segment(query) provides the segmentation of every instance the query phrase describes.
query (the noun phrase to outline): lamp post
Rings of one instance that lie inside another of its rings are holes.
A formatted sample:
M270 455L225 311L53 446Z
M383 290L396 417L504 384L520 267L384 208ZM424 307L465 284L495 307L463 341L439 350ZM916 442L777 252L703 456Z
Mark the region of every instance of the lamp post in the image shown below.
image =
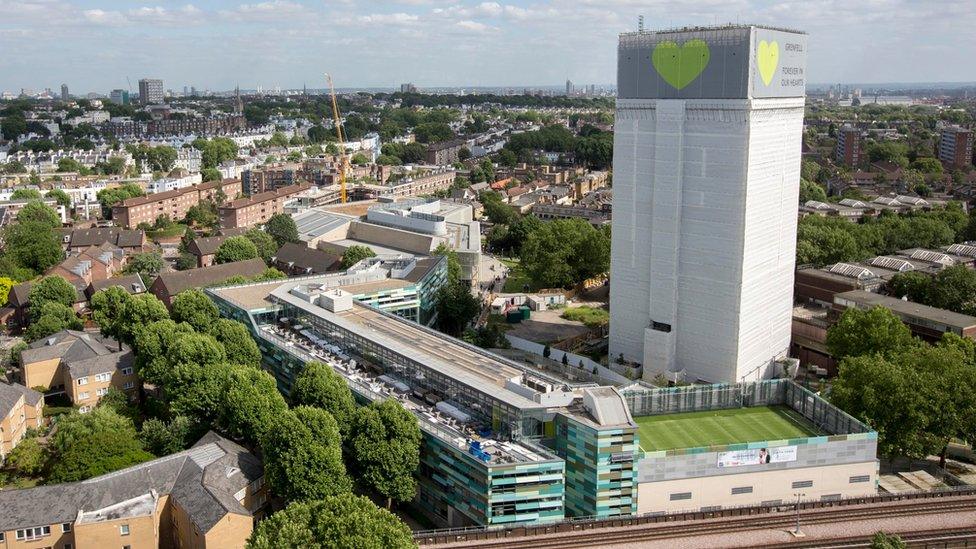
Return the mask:
M802 497L805 497L806 493L795 493L796 499L796 517L795 528L792 533L794 537L803 537L804 535L800 529L800 502Z

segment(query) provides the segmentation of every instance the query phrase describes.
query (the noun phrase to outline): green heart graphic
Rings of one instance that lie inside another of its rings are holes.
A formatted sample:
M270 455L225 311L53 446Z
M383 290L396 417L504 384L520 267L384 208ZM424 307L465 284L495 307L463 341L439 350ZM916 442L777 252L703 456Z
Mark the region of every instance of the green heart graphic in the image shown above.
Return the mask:
M681 90L697 78L705 70L710 58L710 51L707 43L700 39L694 39L686 42L680 47L674 41L665 41L658 44L655 48L652 55L652 62L655 69L668 84L677 89Z

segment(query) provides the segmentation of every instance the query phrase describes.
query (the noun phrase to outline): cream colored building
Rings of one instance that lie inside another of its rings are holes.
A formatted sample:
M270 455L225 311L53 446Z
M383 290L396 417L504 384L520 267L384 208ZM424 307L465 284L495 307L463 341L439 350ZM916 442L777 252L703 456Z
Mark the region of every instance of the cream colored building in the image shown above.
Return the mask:
M43 406L43 395L36 391L18 384L9 384L0 382L0 463L11 452L24 437L28 428L38 428L44 421L42 412Z
M132 399L138 396L139 380L134 371L134 355L129 347L96 332L65 330L35 342L21 353L21 364L14 377L26 387L43 387L51 394L65 394L83 413L92 409L112 386L124 392Z
M157 548L227 549L243 548L253 529L254 520L264 512L267 496L261 461L242 447L211 432L206 435L191 449L109 474L76 483L0 491L0 548L100 549L105 548L132 549Z

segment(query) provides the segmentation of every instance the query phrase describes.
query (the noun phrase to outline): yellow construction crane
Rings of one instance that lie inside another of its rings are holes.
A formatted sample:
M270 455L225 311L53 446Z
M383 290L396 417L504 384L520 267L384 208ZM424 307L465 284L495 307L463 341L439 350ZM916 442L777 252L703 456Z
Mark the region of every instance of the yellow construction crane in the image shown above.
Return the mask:
M348 169L348 158L346 154L344 143L345 143L344 133L342 127L341 116L338 105L332 78L330 74L326 73L325 76L329 87L333 111L334 123L339 143L340 155L340 195L342 204L347 203L346 184L346 173Z

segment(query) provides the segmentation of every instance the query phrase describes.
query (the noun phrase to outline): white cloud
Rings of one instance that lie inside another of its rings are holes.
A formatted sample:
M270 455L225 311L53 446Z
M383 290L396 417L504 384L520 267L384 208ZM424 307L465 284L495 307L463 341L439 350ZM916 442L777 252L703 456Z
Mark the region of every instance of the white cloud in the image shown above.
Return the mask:
M120 26L127 23L125 16L121 13L117 11L107 11L99 9L92 9L83 11L84 19L89 23L96 25L113 26Z
M456 27L457 27L463 30L478 33L485 33L497 31L497 28L480 22L469 20L464 20L456 22Z

